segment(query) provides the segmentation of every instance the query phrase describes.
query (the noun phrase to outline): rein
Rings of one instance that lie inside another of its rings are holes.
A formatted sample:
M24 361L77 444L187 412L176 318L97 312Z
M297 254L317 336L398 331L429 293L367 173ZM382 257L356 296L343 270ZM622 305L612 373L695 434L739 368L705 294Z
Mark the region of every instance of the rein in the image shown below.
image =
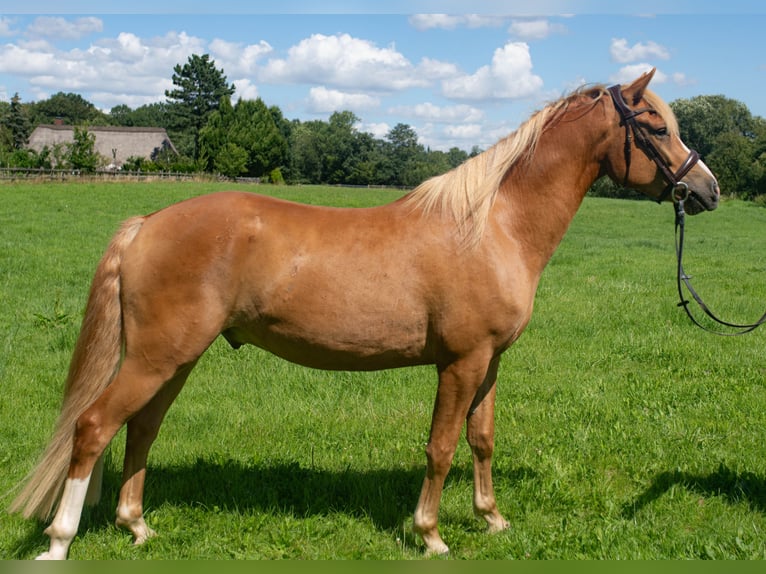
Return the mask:
M685 219L684 203L689 194L688 185L681 180L694 166L699 160L699 154L692 150L677 171L673 172L668 163L661 155L636 120L637 116L647 112L653 112L651 108L630 109L625 102L619 84L607 88L621 119L620 125L624 125L626 129L625 151L626 171L623 185L626 186L630 167L632 143L634 138L636 146L651 160L657 165L669 183L656 200L659 204L672 195L676 210L675 226L676 232L677 278L677 287L680 301L677 306L682 307L691 321L704 330L722 336L739 336L750 332L766 322L766 312L753 324L738 324L721 320L713 313L691 285L691 277L684 272L682 260L684 245ZM684 297L684 286L706 315L715 322L725 327L737 330L733 332L723 332L712 329L702 324L694 317L689 308L690 301Z
M683 259L685 221L684 200L676 201L676 217L675 221L676 237L677 269L677 287L680 300L678 306L683 308L690 320L696 325L704 330L720 336L739 336L750 332L766 322L766 312L756 322L749 324L740 324L724 321L718 318L708 307L692 286L690 281L691 277L684 272L682 260ZM737 330L733 332L723 332L712 329L702 324L694 317L689 308L690 301L684 298L683 286L685 286L689 293L708 317L719 324Z

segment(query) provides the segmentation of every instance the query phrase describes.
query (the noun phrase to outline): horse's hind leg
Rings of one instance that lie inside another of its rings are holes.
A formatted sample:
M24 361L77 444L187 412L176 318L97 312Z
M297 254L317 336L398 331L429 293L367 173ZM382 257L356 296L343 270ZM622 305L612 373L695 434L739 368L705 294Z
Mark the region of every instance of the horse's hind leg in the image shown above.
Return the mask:
M168 409L179 393L194 365L192 364L178 373L175 377L165 384L155 397L132 418L128 421L122 484L117 508L116 525L131 531L135 544L141 544L154 535L154 531L148 527L143 516L143 496L147 461L150 448L158 434L160 426Z
M125 422L136 414L179 372L179 368L168 365L163 369L140 360L125 358L114 380L99 397L77 420L71 460L61 499L53 521L46 531L51 540L49 551L37 557L43 559L65 559L70 545L77 531L81 514L92 472L97 461L110 441Z

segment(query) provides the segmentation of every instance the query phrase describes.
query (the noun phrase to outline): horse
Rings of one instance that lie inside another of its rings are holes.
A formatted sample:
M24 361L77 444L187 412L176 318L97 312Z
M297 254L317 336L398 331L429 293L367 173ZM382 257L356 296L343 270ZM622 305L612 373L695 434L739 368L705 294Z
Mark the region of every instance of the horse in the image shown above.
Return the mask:
M541 108L506 138L447 173L432 178L390 204L366 208L335 208L305 205L251 193L224 191L181 201L149 215L130 218L116 232L96 268L66 380L62 407L50 443L8 510L30 517L53 520L45 530L51 543L40 559L65 559L78 528L83 505L99 501L103 452L121 426L128 425L122 479L115 524L130 531L137 545L155 534L143 517L143 495L148 453L165 415L201 355L220 334L235 348L249 343L299 365L328 370L375 370L434 364L438 381L426 454L425 476L414 513L413 529L422 540L426 556L450 552L438 531L438 514L443 487L464 423L473 461L473 510L492 533L510 528L497 506L491 475L497 373L500 359L529 323L539 278L593 182L604 175L661 202L683 201L689 215L717 208L720 192L716 177L682 141L672 109L648 87L655 71L651 70L626 86L584 86Z

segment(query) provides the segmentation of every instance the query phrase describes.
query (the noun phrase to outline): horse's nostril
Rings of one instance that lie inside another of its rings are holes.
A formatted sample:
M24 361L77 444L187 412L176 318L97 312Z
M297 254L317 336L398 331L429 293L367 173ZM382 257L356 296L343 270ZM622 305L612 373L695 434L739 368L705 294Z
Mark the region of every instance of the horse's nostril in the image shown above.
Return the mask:
M713 188L714 194L711 199L712 206L715 207L718 205L720 198L720 188L716 181L713 185Z

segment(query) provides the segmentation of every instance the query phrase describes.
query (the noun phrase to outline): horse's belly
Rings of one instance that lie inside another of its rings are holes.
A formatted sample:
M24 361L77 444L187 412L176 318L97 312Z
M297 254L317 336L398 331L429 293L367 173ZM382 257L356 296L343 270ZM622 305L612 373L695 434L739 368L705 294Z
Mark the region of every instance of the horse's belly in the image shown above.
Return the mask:
M292 362L315 368L334 370L376 370L421 364L431 362L426 342L427 321L399 316L392 312L356 313L349 309L339 310L305 309L305 313L300 316L262 316L226 330L223 334L233 346L248 343L264 349Z

